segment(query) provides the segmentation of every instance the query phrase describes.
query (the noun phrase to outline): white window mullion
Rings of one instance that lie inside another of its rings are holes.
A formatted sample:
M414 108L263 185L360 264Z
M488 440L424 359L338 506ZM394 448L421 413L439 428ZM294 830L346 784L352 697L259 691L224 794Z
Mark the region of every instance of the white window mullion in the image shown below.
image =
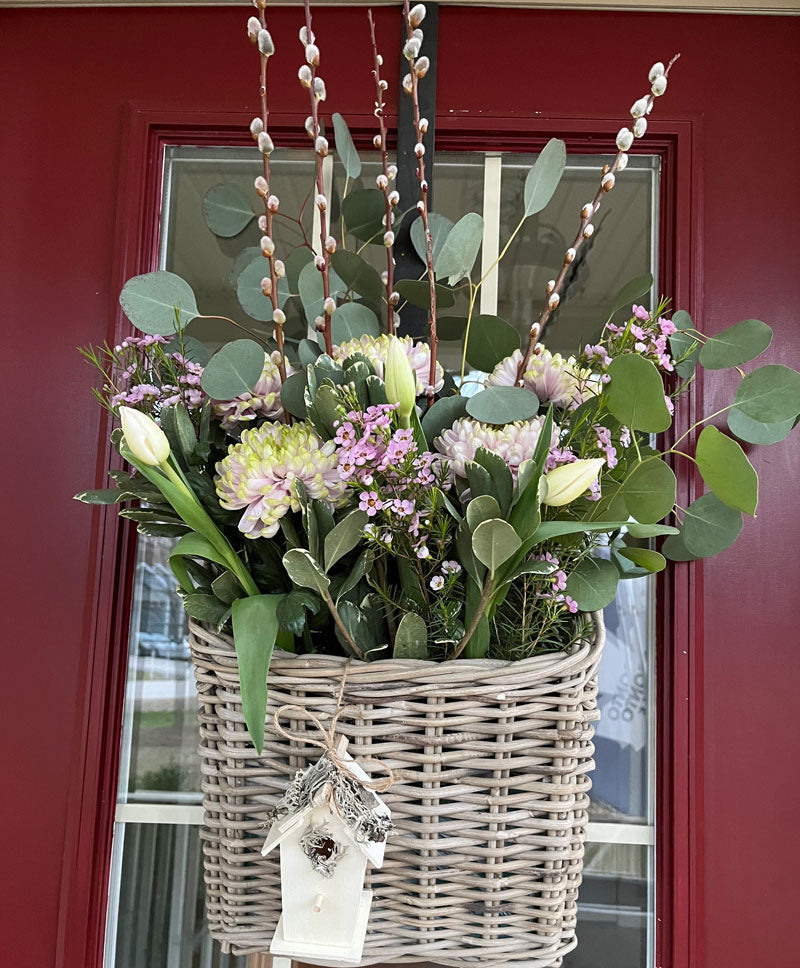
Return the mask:
M499 253L502 159L500 154L486 154L484 164L483 213L483 232L481 270L481 277L485 276L497 258ZM499 266L495 266L481 287L480 314L496 315L498 302L498 282Z

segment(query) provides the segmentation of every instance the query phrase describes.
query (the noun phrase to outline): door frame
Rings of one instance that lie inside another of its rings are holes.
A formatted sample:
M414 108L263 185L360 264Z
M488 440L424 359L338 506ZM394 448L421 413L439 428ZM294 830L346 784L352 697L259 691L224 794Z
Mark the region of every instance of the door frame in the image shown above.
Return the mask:
M70 770L72 778L61 891L56 962L57 968L102 968L103 948L119 760L119 745L125 686L128 629L136 538L135 528L120 520L115 507L94 509L91 537L91 570L85 604L83 680L86 684L78 714L79 736ZM655 963L660 968L702 968L703 879L702 728L703 611L701 563L673 563L658 583L657 661L656 928ZM112 292L120 292L125 279L157 267L164 149L168 145L251 145L248 113L183 104L131 102L127 107L119 187ZM661 157L661 223L659 231L659 281L663 290L696 318L702 314L702 120L697 117L650 121L643 152ZM562 137L574 153L610 153L620 120L571 116L499 117L437 117L437 147L441 150L497 150L530 152L540 150L550 136ZM286 147L307 147L300 117L272 112L271 132ZM104 487L108 471L121 463L108 440L109 419L101 423L95 486ZM694 392L678 412L671 434L678 438L697 419L702 392ZM356 145L370 145L375 123L370 114L348 116ZM695 498L696 478L684 465L678 468L678 504L686 507ZM113 346L133 331L118 306L106 337Z

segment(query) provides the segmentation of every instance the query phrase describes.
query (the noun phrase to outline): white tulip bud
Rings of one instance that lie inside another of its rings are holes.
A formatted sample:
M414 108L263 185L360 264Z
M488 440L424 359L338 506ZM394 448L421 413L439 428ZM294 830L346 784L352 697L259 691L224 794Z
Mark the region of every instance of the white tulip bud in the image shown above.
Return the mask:
M656 78L651 88L652 94L656 97L663 95L665 93L667 86L667 77L663 75Z
M286 323L286 318L285 314L283 310L279 308L275 308L273 311L273 321L277 326L281 326Z
M413 6L409 13L409 22L412 27L418 27L424 20L426 13L425 5L420 3Z
M323 307L326 315L330 316L335 311L336 307L336 302L332 297L328 296L324 301Z
M643 137L647 129L647 121L645 117L638 117L633 125L633 133L636 138L640 138Z
M329 145L327 139L321 136L318 136L315 141L315 151L322 157L326 157L329 152Z
M383 239L384 246L388 248L394 244L395 237L394 232L390 230L385 233Z
M261 29L258 34L258 47L261 54L267 57L272 56L275 51L274 44L270 34L266 29Z
M315 203L317 207L320 211L326 211L327 207L327 200L325 195L319 192L315 197Z
M594 233L594 225L589 224L583 229L583 234L584 238L590 238Z
M558 293L553 293L549 296L548 303L548 307L552 312L557 308L560 301L560 297Z
M266 131L262 131L258 136L258 149L262 152L260 153L270 155L274 149L274 145L270 136Z
M166 462L170 454L170 447L167 437L154 420L144 413L129 407L122 406L118 409L126 446L136 460L148 466L158 466Z
M398 206L400 198L399 194L396 190L389 193L388 198L389 203L393 206Z
M581 218L586 219L591 218L594 212L594 208L593 203L586 203L581 210Z
M257 140L259 136L264 130L264 125L262 119L258 117L254 117L250 124L250 131L254 139Z
M619 156L617 163L617 171L623 171L627 167L629 156L624 153Z
M310 67L307 65L302 65L298 71L298 77L301 83L304 88L310 88L312 81L312 73Z
M275 260L273 263L273 267L276 278L281 278L285 276L285 266L282 260Z
M305 55L307 63L312 66L318 66L320 61L320 53L318 47L313 44L308 44L305 49Z
M398 169L396 165L389 165L387 171L388 176L390 180L394 180L396 178Z
M397 413L399 422L401 427L408 427L411 413L415 405L417 382L416 376L411 367L408 356L401 342L394 336L388 336L389 341L384 368L384 378L386 394L388 402L398 404Z
M252 15L247 22L247 35L251 42L255 44L258 40L258 35L261 29L261 24L258 18Z
M315 96L318 101L324 101L326 98L326 90L324 82L321 77L314 77L314 92Z
M556 285L555 280L552 279L548 281L546 288L546 292L549 296L554 290Z
M413 91L413 87L412 78L410 72L403 77L402 85L404 92L410 95Z
M610 172L603 176L601 182L601 186L605 192L609 192L613 189L615 182L615 175Z
M275 250L274 242L270 236L262 236L260 243L262 253L265 257L269 257L273 255Z
M326 261L322 255L316 255L314 260L315 268L321 272L325 269L326 265Z
M376 185L380 190L385 191L388 187L388 180L387 176L382 173L376 177Z
M430 59L426 56L422 56L417 59L414 65L414 71L419 78L424 78L430 68Z
M656 62L651 68L648 77L648 79L651 84L659 77L665 75L665 65L661 62Z
M411 37L406 42L403 48L403 56L409 61L413 61L419 54L421 46L421 41L415 37Z
M258 176L254 182L255 190L260 197L267 197L269 191L267 183L263 176Z
M621 151L625 151L629 150L633 142L634 138L633 133L626 127L622 127L618 133L616 139L617 148Z
M648 96L644 96L636 101L631 108L630 112L633 118L636 119L644 115L647 111L650 100Z
M602 457L577 461L559 466L545 475L545 481L547 488L543 504L548 506L560 507L570 503L581 497L597 479L605 461Z
M574 260L576 256L576 252L575 248L571 247L567 249L565 254L564 261L567 264L571 264Z
M261 288L262 294L266 297L271 296L272 292L272 281L270 277L264 277L261 281Z

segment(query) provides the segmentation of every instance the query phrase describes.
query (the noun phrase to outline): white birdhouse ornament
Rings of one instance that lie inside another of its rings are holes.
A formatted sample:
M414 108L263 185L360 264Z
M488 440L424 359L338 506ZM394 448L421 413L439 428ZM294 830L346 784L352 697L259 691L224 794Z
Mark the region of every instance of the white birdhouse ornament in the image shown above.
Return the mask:
M392 827L390 810L371 788L372 780L345 750L347 740L343 737L338 749L328 751L304 771L299 771L272 813L273 823L261 852L265 855L280 844L282 913L269 951L274 955L310 960L319 965L344 966L358 965L361 959L373 892L364 888L367 861L372 867L382 867L387 833Z

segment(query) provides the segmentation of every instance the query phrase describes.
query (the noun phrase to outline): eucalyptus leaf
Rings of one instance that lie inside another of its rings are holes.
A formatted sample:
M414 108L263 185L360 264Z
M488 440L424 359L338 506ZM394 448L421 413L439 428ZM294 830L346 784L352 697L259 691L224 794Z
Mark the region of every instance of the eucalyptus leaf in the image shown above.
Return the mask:
M679 529L671 525L657 524L643 524L632 521L628 521L625 526L626 530L632 537L639 538L650 538L665 535L674 536L679 534Z
M259 256L243 268L238 276L236 286L237 299L244 312L253 319L263 322L271 321L273 317L273 308L271 299L263 294L261 287L262 278L269 276L269 262L261 254Z
M377 189L357 189L342 199L341 212L347 234L352 235L360 240L383 244L383 236L386 230L382 223L386 213L384 193Z
M654 524L662 520L672 509L675 503L677 482L674 472L662 459L647 459L634 466L630 474L625 479L622 485L622 494L628 511L639 523Z
M748 514L754 517L758 501L758 475L738 443L712 426L706 426L699 437L695 455L698 468L706 484L720 500L731 507Z
M772 423L766 423L753 419L738 409L734 408L728 411L727 418L728 428L740 439L749 443L765 445L775 443L785 439L797 423L796 417Z
M325 598L331 582L307 550L302 548L295 548L286 552L283 557L283 565L289 577L295 585L310 588Z
M407 612L400 621L396 632L393 656L397 659L428 659L427 634L427 628L424 619L419 615L412 612Z
M240 234L256 216L253 210L251 194L238 183L229 182L215 185L204 194L202 202L202 213L208 227L217 236L228 238Z
M375 337L380 336L380 324L373 311L360 303L346 302L335 310L331 318L331 336L334 344L340 344L353 339L357 339L364 335Z
M445 239L434 263L435 274L437 278L447 277L449 284L453 285L461 279L470 275L479 251L483 236L483 218L475 213L466 213L453 227Z
M256 257L264 259L263 255L259 246L248 246L240 251L236 257L231 267L228 278L231 288L235 289L239 274L243 271L244 268L256 259Z
M201 379L202 388L213 400L229 400L247 392L251 392L261 376L265 363L265 352L263 346L251 339L239 339L226 344L212 357L203 372Z
M333 565L357 546L363 535L364 528L368 521L368 514L364 511L357 509L352 511L337 523L325 539L324 548L325 571L330 571Z
M512 526L504 520L498 518L484 521L478 525L472 536L472 549L477 559L488 568L490 576L493 577L498 568L518 551L521 546L521 540Z
M336 151L348 177L357 179L361 173L362 167L360 159L349 130L345 120L340 113L333 113L332 118Z
M698 556L691 553L687 548L682 534L679 532L676 534L670 535L666 538L661 547L662 554L669 560L677 562L688 562L698 560Z
M487 520L500 518L500 508L496 499L492 495L485 494L472 498L467 505L465 514L467 525L473 533L478 525Z
M644 569L648 572L654 573L662 571L666 566L666 560L663 555L651 549L635 547L628 547L619 549L619 554L639 567Z
M701 343L691 331L694 327L693 321L687 312L679 310L672 314L672 322L677 327L676 331L668 337L673 360L680 361L675 363L675 370L681 379L688 379L693 374L698 360Z
M316 362L322 351L318 344L309 339L302 339L298 345L298 355L301 364L305 367Z
M385 289L380 277L375 269L354 252L338 247L331 257L333 267L347 287L370 301L379 302L384 295Z
M428 215L428 224L432 239L432 250L434 267L445 240L453 227L453 222L441 214L431 211ZM411 241L416 252L423 264L427 264L426 242L423 221L420 216L412 222L410 232Z
M708 557L717 555L732 545L740 533L742 526L742 513L721 502L713 493L706 493L686 509L682 533L686 549L692 554L698 557Z
M421 280L403 279L396 282L393 289L399 293L401 297L413 305L426 309L430 308L430 285L427 279ZM437 306L437 310L449 308L455 304L455 296L452 290L436 283L435 287Z
M524 213L526 217L542 211L550 201L562 177L566 163L566 147L564 142L558 139L550 139L541 152L526 178L524 189Z
M800 373L783 365L765 365L748 374L739 385L734 402L735 406L745 414L754 420L766 423L775 423L795 418L800 412Z
M773 337L773 331L768 325L758 319L747 319L735 324L716 335L708 337L699 354L699 362L707 369L714 370L737 366L752 360L769 347Z
M313 327L315 319L324 314L324 286L322 274L316 267L313 261L309 261L301 268L298 278L298 290L304 313L309 326ZM329 289L331 297L335 299L343 295L348 288L332 267L329 272Z
M520 349L520 336L517 329L501 318L493 315L480 314L472 318L469 331L469 339L466 350L466 357L471 366L479 370L490 373L499 362L512 355L514 351Z
M609 560L587 556L581 560L569 576L566 584L565 593L573 599L582 611L599 611L611 603L615 597L619 578L618 570Z
M119 297L120 305L128 318L140 332L152 335L169 335L176 332L176 309L180 317L181 327L198 315L194 292L188 283L176 274L161 270L132 277L125 284Z
M427 410L422 419L422 427L426 437L430 444L446 430L452 427L455 421L467 415L467 398L459 395L455 395L447 397L443 397L438 400Z
M285 276L279 279L278 286L279 295L281 295L281 306L289 295L299 295L299 277L304 267L310 263L314 263L314 252L305 246L301 246L292 251L285 261Z
M440 340L447 341L456 341L462 339L466 330L467 320L467 316L444 316L437 318L437 334Z
M233 635L238 667L244 718L254 746L260 756L263 748L265 718L267 702L267 675L278 631L277 608L284 595L259 595L239 599L232 604Z
M491 386L484 389L473 396L468 397L466 407L468 415L479 421L492 424L504 424L521 420L527 420L537 415L540 405L539 401L535 394L522 387Z
M662 377L652 362L637 354L626 354L614 357L607 371L611 379L606 391L607 404L610 411L619 421L633 430L657 433L665 430L671 425L671 417L666 405Z
M164 345L164 353L181 353L187 360L205 367L210 357L209 349L198 339L185 334L180 337L177 335L168 343Z
M625 307L630 313L630 308L634 301L650 293L653 285L653 276L649 272L632 279L622 287L615 298L606 317L610 319L618 312Z
M294 417L302 420L306 419L308 413L305 401L305 392L307 384L307 377L305 371L299 371L287 377L281 388L280 398L282 406Z

